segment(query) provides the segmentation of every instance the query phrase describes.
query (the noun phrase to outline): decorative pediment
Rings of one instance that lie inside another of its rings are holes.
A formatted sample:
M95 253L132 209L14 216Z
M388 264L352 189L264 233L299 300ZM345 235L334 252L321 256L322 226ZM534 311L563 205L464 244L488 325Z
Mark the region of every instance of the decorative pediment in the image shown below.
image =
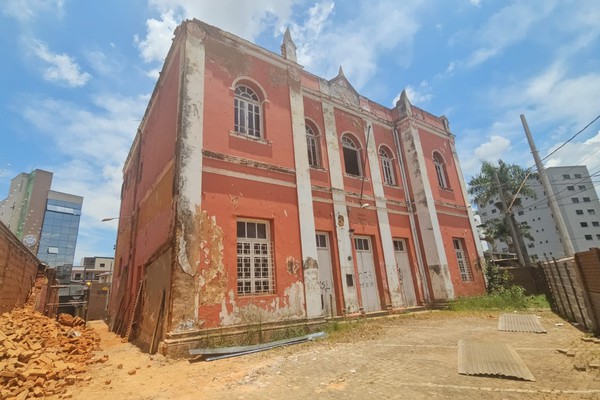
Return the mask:
M329 81L331 95L341 100L347 104L351 104L356 106L360 106L360 101L358 92L355 90L346 77L341 66L337 76Z

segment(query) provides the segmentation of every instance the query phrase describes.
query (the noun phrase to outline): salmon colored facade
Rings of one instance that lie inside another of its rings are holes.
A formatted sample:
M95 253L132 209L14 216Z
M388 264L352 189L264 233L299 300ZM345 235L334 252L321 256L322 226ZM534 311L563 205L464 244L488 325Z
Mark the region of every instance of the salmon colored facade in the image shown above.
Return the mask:
M485 283L478 259L481 255L452 135L446 117L436 117L412 105L404 92L394 109L386 108L358 94L342 73L329 81L308 73L296 62L295 45L287 31L280 56L198 20L184 22L176 31L174 41L125 165L110 313L112 330L135 337L143 348L176 354L214 337L243 335L259 326L266 331L321 323L324 318L364 313L377 313L422 306L440 300L483 293Z

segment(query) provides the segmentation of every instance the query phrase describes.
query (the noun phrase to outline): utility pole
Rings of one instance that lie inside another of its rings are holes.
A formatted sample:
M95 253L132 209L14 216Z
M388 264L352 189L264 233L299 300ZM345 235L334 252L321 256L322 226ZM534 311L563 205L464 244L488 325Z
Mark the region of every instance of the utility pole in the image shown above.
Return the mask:
M521 114L520 117L528 140L542 185L546 193L549 203L550 208L552 212L553 218L556 224L561 241L565 257L572 257L574 254L574 248L561 212L558 205L548 178L543 165L541 161L536 147L530 132L528 124L524 114Z
M511 212L508 207L504 191L500 182L497 169L494 168L493 172L495 181L497 186L499 195L503 208L505 215L506 224L508 225L515 250L516 251L519 264L523 266L527 265L522 250L520 243L518 239L518 233L511 217Z

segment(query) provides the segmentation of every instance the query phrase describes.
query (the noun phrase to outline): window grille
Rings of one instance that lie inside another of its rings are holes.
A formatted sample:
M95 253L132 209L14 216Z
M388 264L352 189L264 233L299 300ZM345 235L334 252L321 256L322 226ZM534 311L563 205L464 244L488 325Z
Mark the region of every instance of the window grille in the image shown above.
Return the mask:
M267 222L262 221L242 220L238 220L237 225L237 293L241 295L246 295L269 294L275 292L273 246L270 237L269 226Z

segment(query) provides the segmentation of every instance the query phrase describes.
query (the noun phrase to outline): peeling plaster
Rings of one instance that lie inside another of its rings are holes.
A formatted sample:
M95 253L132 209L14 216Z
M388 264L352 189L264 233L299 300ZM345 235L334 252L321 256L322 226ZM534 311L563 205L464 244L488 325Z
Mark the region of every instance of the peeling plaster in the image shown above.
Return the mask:
M297 282L285 289L283 297L279 297L269 300L261 300L242 306L237 305L233 289L229 291L227 298L223 299L221 303L220 321L222 326L242 325L251 324L258 324L305 317L304 288L302 282Z
M317 260L310 257L307 257L307 258L304 263L303 267L305 270L314 268L317 269L318 269L318 262Z
M218 225L214 216L210 216L197 205L194 217L187 218L181 225L182 230L179 237L179 265L182 272L178 276L177 288L178 292L173 307L173 316L183 316L175 326L175 332L186 331L196 329L204 323L199 318L198 311L202 305L219 304L224 300L226 294L227 276L223 262L223 231ZM194 299L193 310L190 306L190 299ZM190 313L194 314L196 318L189 318Z

